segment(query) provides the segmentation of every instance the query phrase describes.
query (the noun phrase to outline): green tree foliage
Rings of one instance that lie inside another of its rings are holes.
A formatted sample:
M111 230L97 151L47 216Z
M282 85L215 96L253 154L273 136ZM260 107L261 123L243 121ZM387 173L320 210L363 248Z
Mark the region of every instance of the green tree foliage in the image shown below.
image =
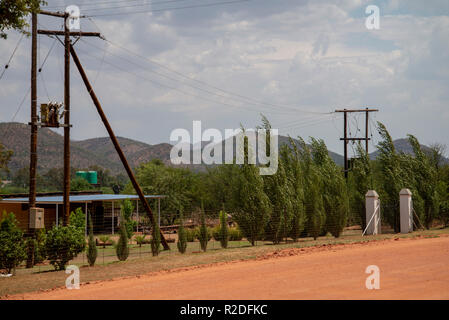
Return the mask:
M18 226L18 223L13 213L8 213L4 212L0 221L0 269L5 269L9 273L14 273L16 268L26 257L26 247L25 243L23 239L23 234L21 230Z
M127 233L128 239L131 239L133 235L134 229L137 225L137 221L132 220L132 214L134 210L134 207L132 203L129 199L125 199L127 200L124 200L121 206L121 209L122 215Z
M92 185L85 179L81 177L76 177L72 179L71 178L70 186L70 190L73 191L83 191L90 190L94 189Z
M79 206L73 213L73 210L70 214L69 219L69 223L77 228L82 231L83 235L84 234L86 226L86 217L83 211Z
M160 251L161 243L161 238L159 225L157 220L155 218L154 224L153 222L152 232L151 245L152 255L157 257Z
M90 266L94 266L97 257L98 251L94 237L93 231L93 227L92 218L90 214L88 219L89 223L89 236L88 241L87 258L89 265Z
M353 169L350 171L350 175L351 197L350 202L352 211L356 213L361 224L363 231L366 227L366 201L365 196L368 190L372 190L374 189L372 164L365 149L358 142L356 149L356 153L357 157L354 161Z
M6 150L4 146L0 142L0 172L9 172L8 166L8 162L9 162L13 153L11 150ZM1 178L0 181L1 183Z
M325 223L326 217L324 212L322 192L323 188L322 186L323 182L317 167L312 160L311 151L302 138L299 138L301 150L300 149L301 166L304 177L304 203L307 222L306 224L305 231L307 234L315 239L321 234Z
M417 191L423 202L423 206L424 224L426 228L430 228L432 221L439 215L440 199L440 195L438 192L438 163L439 159L435 160L431 155L426 155L421 149L418 139L412 135L408 135L410 143L414 152L414 158L409 159L409 163L411 163L411 169L413 173L414 181L414 189Z
M219 240L222 248L227 248L228 246L229 234L229 230L227 220L227 214L223 209L219 214L220 225L219 228Z
M128 258L129 254L128 238L127 235L126 224L122 216L121 215L119 234L119 238L118 242L116 246L116 253L117 257L120 261L124 261Z
M139 246L140 247L142 247L143 243L144 245L146 240L144 235L136 235L134 238L136 242Z
M74 258L85 249L84 229L71 223L66 226L55 226L48 231L45 243L46 250L50 263L54 266L55 270L64 270L69 261Z
M272 208L268 197L265 193L263 180L259 173L259 168L255 165L249 164L246 160L244 164L237 165L239 173L235 178L235 185L233 189L234 209L233 218L237 223L244 236L254 247L257 240L263 238L264 229L270 216ZM254 152L248 149L247 139L245 137L244 151L245 159L247 159L249 152Z
M187 235L186 230L184 227L184 219L183 214L181 209L180 213L179 220L178 237L177 246L179 252L183 254L184 253L186 252L187 246Z
M2 0L0 3L0 38L8 39L7 38L6 30L13 29L23 33L27 33L26 29L28 25L26 18L29 13L39 11L41 5L46 5L46 2L41 0Z
M346 225L348 214L349 201L346 183L345 179L341 170L330 157L326 146L323 140L317 140L311 137L311 144L312 156L315 164L321 177L320 178L323 182L321 185L322 189L321 190L323 202L323 208L326 216L324 232L329 232L335 237L339 237L343 229Z
M34 264L43 263L46 258L47 254L45 244L47 234L45 229L38 229L40 230L36 230L36 239L34 239L35 243L34 252Z
M207 227L206 222L204 207L202 206L201 210L200 219L200 226L198 232L198 238L200 242L201 249L202 251L206 251L208 242L210 239L210 235Z

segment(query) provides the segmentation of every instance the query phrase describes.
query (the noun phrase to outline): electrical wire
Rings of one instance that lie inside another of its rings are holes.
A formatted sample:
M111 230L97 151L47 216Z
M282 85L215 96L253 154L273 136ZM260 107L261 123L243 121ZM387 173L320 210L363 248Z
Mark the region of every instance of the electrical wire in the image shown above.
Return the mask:
M16 52L19 47L22 40L25 34L23 33L22 33L8 61L5 65L3 70L1 74L0 75L0 80L2 79L5 73L6 69L8 69Z

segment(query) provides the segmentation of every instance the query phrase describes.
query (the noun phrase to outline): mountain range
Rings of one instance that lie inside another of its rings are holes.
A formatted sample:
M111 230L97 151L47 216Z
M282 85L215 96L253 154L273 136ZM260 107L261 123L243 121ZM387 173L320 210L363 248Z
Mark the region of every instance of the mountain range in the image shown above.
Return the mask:
M124 173L124 169L109 137L102 137L78 141L71 141L71 166L77 168L87 168L93 165L97 165L110 170L113 174ZM29 125L13 122L0 123L0 143L14 152L8 167L13 173L19 169L29 165L30 133ZM163 143L152 145L142 142L122 137L117 137L120 145L132 168L142 163L155 159L159 159L165 163L170 165L170 152L173 146L168 143ZM63 136L47 128L40 128L38 135L38 161L37 168L39 172L45 172L50 169L63 166ZM413 153L407 139L399 139L394 141L396 149L407 153ZM343 165L343 156L337 153L329 151L331 157L338 165ZM288 137L279 136L279 146L290 143ZM205 169L203 165L182 165L195 170ZM376 158L378 150L370 154L370 158ZM423 146L423 150L429 150L428 146Z

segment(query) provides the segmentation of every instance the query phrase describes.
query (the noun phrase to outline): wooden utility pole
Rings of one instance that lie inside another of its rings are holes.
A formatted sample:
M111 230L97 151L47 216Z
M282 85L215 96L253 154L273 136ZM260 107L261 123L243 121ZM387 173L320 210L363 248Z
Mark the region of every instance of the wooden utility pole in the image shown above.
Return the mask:
M69 15L65 12L64 21L64 44L65 48L64 61L64 125L65 123L64 132L64 176L63 199L63 208L64 224L67 224L69 220L70 210L70 140L70 49L71 45L70 38L70 31L68 27L68 21Z
M34 11L32 14L32 35L31 58L31 130L30 153L29 201L29 205L28 209L29 221L31 218L31 208L36 207L36 179L37 157L37 133L38 129L37 124L37 15ZM34 265L34 240L28 248L26 267L31 269ZM31 229L31 237L34 237L34 229Z
M113 144L122 162L134 188L140 199L148 215L153 226L154 227L157 222L147 201L142 190L136 180L132 170L128 162L110 125L98 99L89 81L85 72L75 51L73 47L71 47L71 52L74 62L77 67L88 92L89 93L96 108L107 130ZM161 231L160 232L161 238L161 242L165 250L171 250L166 240Z
M365 141L366 145L365 144L365 149L368 156L369 150L369 140L371 140L369 137L369 112L378 112L378 109L372 109L366 108L364 109L351 109L335 110L335 112L340 113L344 113L344 138L340 138L344 144L344 170L345 178L347 178L349 169L348 157L347 146L350 141ZM347 133L348 124L347 121L347 113L354 113L357 112L365 112L366 116L365 126L365 138L348 138Z

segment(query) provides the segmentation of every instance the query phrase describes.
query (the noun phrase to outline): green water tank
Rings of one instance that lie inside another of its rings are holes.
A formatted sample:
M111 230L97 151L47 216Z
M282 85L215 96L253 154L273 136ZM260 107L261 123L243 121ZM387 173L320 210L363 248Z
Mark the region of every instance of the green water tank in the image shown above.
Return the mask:
M88 171L87 174L87 181L91 184L97 184L97 172L95 171Z
M77 171L76 173L76 177L80 177L83 178L88 181L88 173L85 171Z

